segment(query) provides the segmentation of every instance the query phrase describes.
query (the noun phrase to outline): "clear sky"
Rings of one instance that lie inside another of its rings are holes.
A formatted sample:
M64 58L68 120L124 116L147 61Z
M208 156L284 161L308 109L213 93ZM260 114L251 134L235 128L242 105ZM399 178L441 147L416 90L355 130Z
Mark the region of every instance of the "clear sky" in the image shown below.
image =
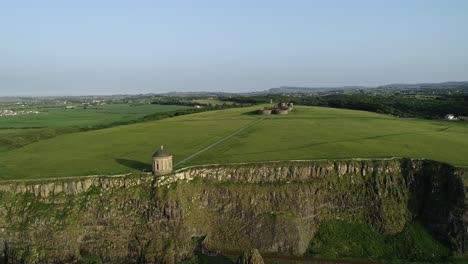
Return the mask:
M52 1L46 0L0 0L0 95L46 95L140 93L176 91L245 91L262 90L283 85L294 86L328 86L359 85L370 86L391 83L439 82L468 80L468 0L325 0L321 1L305 0L225 0L212 1L198 0L185 1L101 0Z

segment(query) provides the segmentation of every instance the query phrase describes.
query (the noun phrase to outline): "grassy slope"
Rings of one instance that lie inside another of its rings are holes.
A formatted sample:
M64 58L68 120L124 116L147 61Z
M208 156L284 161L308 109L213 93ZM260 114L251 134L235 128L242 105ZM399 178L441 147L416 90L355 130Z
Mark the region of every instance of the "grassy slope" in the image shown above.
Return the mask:
M407 157L421 157L433 159L459 165L468 165L468 124L443 121L433 121L413 119L400 119L368 112L312 107L297 107L292 114L285 116L271 116L237 136L192 160L191 164L252 161L257 160L300 159L343 158L363 157L363 158L400 156Z
M65 176L97 174L112 174L123 173L149 167L152 153L162 144L167 145L176 156L175 161L187 156L222 137L253 121L251 116L235 116L221 124L219 119L223 119L223 112L218 115L214 112L210 112L218 117L213 118L205 113L136 124L105 129L65 135L31 144L21 148L1 153L0 158L0 177L4 179L21 178L41 178Z
M400 119L368 112L314 107L296 107L290 115L282 116L268 116L266 119L218 145L183 165L271 160L371 157L378 158L396 156L429 158L454 164L468 166L468 124L442 121L435 121L412 119ZM76 175L124 173L149 167L152 152L162 143L174 154L176 162L262 117L257 115L244 114L260 107L252 107L200 113L156 121L61 136L28 145L22 148L0 153L0 177L4 179L54 177Z
M112 104L84 109L80 106L75 109L66 110L63 106L45 107L34 109L40 111L40 114L29 114L25 115L0 117L0 151L4 151L26 145L41 140L53 137L57 135L63 134L75 131L79 128L85 128L100 125L104 125L119 122L134 120L149 114L171 111L188 108L184 106L168 105L138 105L132 106L128 104Z

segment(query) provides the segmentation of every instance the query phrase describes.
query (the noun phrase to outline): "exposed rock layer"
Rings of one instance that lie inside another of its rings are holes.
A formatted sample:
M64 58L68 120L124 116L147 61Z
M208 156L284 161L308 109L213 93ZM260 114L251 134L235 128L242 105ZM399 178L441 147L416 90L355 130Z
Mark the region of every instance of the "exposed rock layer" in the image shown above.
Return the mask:
M341 219L368 223L383 233L392 234L400 232L408 222L417 217L425 222L435 236L456 251L468 253L468 214L466 192L462 179L464 173L444 164L420 160L392 159L388 160L310 161L191 167L157 179L149 175L134 175L122 177L103 177L32 182L11 182L0 184L0 241L3 248L3 260L13 263L85 262L96 258L109 263L174 263L191 255L196 245L194 237L208 236L205 241L210 248L224 250L242 250L257 248L261 251L300 254L304 252L322 220Z

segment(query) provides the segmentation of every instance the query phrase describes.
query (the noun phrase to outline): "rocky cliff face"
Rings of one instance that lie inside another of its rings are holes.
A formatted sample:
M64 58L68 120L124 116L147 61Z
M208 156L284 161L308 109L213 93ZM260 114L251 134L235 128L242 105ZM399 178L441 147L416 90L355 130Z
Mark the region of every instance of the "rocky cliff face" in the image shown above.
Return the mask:
M384 234L397 234L414 218L422 219L437 238L457 251L468 253L468 200L462 178L467 176L450 166L430 161L399 159L385 160L307 161L191 167L157 179L149 175L71 179L36 182L12 182L0 184L0 243L4 262L17 263L89 262L97 260L109 263L175 263L191 255L196 245L197 238L206 236L205 243L209 248L221 250L244 250L256 248L263 252L279 252L291 254L301 254L305 252L321 221L333 219L356 221L368 223Z

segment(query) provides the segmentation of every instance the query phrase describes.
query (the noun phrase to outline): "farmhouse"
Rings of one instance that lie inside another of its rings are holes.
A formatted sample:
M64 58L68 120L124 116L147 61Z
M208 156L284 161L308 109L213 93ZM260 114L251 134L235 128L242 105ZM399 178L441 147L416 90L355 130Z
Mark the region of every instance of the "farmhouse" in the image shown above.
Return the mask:
M457 117L455 115L451 114L446 114L448 115L445 115L444 119L449 120L457 120Z
M156 176L167 174L172 172L173 169L172 156L169 152L165 150L163 146L161 146L161 148L154 153L152 157L152 161L153 175Z

